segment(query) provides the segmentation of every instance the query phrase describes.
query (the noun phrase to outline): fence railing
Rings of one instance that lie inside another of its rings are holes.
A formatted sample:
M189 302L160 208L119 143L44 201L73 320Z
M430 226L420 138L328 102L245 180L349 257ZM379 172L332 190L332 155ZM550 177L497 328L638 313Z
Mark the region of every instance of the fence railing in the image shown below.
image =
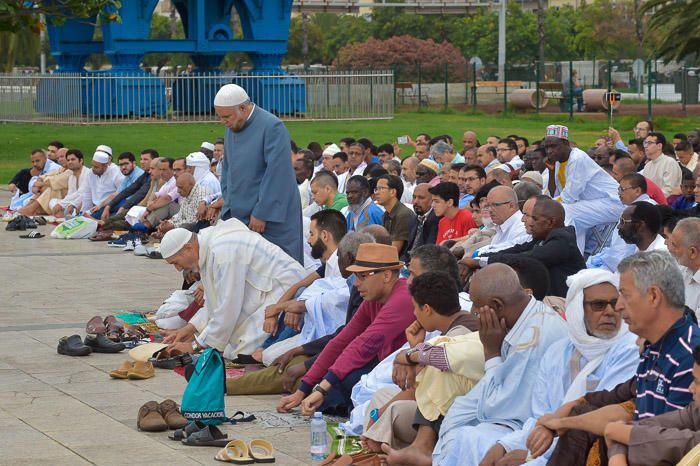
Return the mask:
M57 73L45 75L20 75L0 74L0 121L77 124L103 124L133 122L207 122L218 121L213 106L214 95L222 85L232 83L242 86L256 104L286 120L339 120L392 118L394 113L394 82L393 71L365 70L312 72L283 75L242 75L218 73L204 73L161 76L143 73L106 74L101 72L86 74Z

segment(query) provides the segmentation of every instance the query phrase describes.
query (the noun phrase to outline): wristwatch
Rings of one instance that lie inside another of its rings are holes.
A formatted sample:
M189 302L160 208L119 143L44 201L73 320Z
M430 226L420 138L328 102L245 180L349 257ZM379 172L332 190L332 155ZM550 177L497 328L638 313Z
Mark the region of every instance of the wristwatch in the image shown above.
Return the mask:
M198 343L196 340L193 340L192 343L192 349L193 353L197 353L201 351L203 349Z
M319 385L321 384L317 384L313 387L312 392L312 393L319 392L317 393L321 393L323 397L325 397L329 394L328 393L324 388Z
M408 363L408 364L413 365L417 365L418 363L411 360L411 355L419 351L420 350L416 347L415 347L406 351L405 356Z

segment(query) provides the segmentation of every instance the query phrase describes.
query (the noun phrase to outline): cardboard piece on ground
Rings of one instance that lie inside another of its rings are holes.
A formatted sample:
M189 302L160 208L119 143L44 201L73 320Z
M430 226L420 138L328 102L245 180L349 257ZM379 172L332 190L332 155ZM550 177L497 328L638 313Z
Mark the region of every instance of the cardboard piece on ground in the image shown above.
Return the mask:
M167 344L159 343L147 343L131 349L128 354L133 360L145 362L149 360L153 355L157 351L168 346Z

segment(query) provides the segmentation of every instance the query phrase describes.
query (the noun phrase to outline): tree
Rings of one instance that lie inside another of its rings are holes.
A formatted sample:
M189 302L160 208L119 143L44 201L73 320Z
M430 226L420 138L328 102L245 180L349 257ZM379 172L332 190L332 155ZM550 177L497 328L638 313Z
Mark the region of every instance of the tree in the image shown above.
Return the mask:
M678 0L647 0L641 7L641 14L652 14L648 23L649 31L655 35L651 40L660 55L673 60L683 60L687 55L694 54L697 61L700 45L700 34L698 27L700 20L700 11L697 2Z
M117 11L121 4L120 0L69 0L53 1L47 0L43 1L39 0L33 2L24 0L0 0L0 31L17 32L28 29L38 34L44 27L40 15L44 15L51 24L61 25L69 18L90 18L102 13L106 21L118 21L119 17Z
M575 34L574 45L578 51L587 58L595 56L611 59L637 57L643 53L636 39L637 35L635 24L635 13L633 1L615 2L608 0L595 0L591 3L582 5L577 12L575 26Z

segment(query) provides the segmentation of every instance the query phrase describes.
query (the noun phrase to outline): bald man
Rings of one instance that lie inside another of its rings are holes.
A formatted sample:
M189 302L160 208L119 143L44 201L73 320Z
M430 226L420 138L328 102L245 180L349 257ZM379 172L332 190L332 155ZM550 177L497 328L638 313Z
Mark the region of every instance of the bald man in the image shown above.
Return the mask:
M492 239L490 244L479 249L477 258L485 254L500 251L513 246L531 241L532 238L525 228L523 221L523 215L520 211L517 197L513 189L505 186L497 186L489 191L486 202L481 204L482 218L486 216L490 218L496 226L496 232ZM486 262L481 265L485 266Z
M532 399L536 378L531 375L536 374L539 363L551 344L567 335L565 323L555 311L526 293L522 287L514 270L503 264L492 264L477 272L471 281L470 296L473 304L472 311L478 315L480 324L480 337L484 347L485 363L485 375L469 393L456 399L441 424L439 440L432 453L432 463L443 466L460 465L478 465L485 452L502 436L522 427L524 421L533 416L531 403L522 401ZM393 465L391 455L388 462ZM417 463L404 461L409 464Z
M463 153L467 151L478 147L479 145L478 139L476 133L472 131L464 131L462 139L463 149Z
M481 255L488 264L506 261L514 255L533 258L539 261L548 268L550 280L548 295L553 296L566 297L568 287L566 283L567 277L581 270L586 268L586 264L576 244L576 235L573 227L564 225L565 213L564 208L558 203L547 196L541 195L529 199L524 203L522 220L526 230L532 237L531 241L508 248L498 252ZM481 260L466 258L462 262L472 268L481 268Z
M197 210L200 203L207 198L209 194L207 189L202 185L198 184L192 174L186 172L179 175L176 181L177 190L180 197L179 203L180 207L179 211L169 220L161 222L158 227L158 232L164 234L171 229L181 227L190 230L194 230L197 223Z

